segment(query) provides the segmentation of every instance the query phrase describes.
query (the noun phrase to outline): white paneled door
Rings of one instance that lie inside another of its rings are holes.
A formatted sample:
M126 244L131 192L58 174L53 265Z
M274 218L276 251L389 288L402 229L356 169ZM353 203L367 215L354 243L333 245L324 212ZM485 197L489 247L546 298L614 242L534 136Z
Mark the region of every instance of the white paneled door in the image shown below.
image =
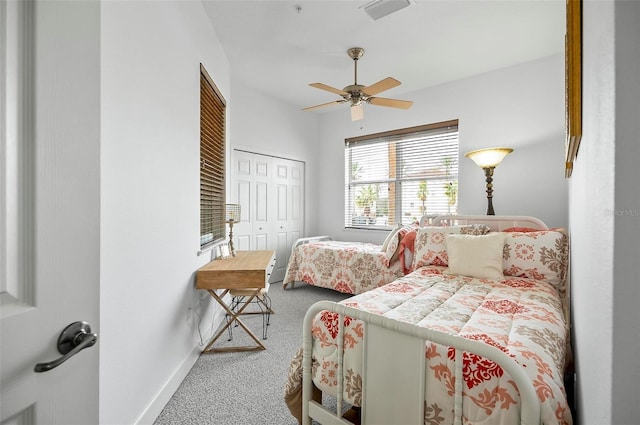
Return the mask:
M0 188L0 424L98 424L98 348L96 343L99 323L100 186L100 4L96 1L70 2L23 0L0 0ZM60 351L71 351L65 358Z
M261 250L268 249L275 250L277 262L270 281L275 282L283 280L292 244L297 239L303 236L304 228L304 162L238 150L234 150L232 154L231 187L230 202L241 204L242 221L234 226L234 246L239 250Z

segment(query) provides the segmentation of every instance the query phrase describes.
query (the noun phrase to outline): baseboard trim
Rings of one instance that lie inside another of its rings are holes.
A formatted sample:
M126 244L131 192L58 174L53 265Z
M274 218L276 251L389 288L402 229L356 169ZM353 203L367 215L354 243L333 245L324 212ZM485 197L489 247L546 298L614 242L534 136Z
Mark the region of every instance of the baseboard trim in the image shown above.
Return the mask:
M201 352L199 347L195 347L181 363L176 369L167 381L159 390L134 423L136 425L152 425L160 414L189 372L197 360Z
M143 410L139 417L134 421L133 425L153 425L156 420L188 374L200 356L203 347L199 346L195 346L191 351L174 371L169 378ZM213 321L212 330L216 329L222 321L224 317L224 311L220 310L215 316ZM205 341L208 341L212 335L205 335Z

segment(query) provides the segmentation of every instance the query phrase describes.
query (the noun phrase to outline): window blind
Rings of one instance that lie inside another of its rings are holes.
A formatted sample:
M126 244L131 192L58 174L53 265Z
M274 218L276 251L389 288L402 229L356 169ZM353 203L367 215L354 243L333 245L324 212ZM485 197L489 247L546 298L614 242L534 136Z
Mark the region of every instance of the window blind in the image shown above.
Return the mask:
M438 123L353 138L345 140L345 228L388 228L398 223L409 224L418 220L423 215L433 216L456 213L457 207L458 167L459 148L458 137L458 120Z
M202 65L200 69L200 205L200 244L202 248L225 239L226 235L224 208L226 201L225 186L226 118L226 102Z

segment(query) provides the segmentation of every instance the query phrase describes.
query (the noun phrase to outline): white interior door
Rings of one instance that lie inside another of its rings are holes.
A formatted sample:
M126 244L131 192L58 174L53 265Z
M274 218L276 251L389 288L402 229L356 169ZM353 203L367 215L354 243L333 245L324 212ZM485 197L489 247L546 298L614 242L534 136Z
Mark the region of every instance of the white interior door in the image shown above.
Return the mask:
M270 280L274 283L283 279L290 254L291 246L296 239L303 236L304 222L304 162L243 151L233 150L231 177L234 181L231 186L230 202L238 202L241 206L242 222L234 225L234 246L241 250L271 249L276 251L276 264Z
M272 204L273 200L271 183L273 170L271 158L263 156L255 156L253 159L253 176L254 197L249 203L249 210L252 229L252 236L255 250L265 250L274 248L273 231L273 208Z
M239 250L262 250L273 249L272 230L273 223L269 222L272 218L271 203L274 198L270 198L272 167L271 158L242 151L234 151L232 158L232 175L235 179L228 202L241 204L241 221L234 225L234 246Z
M74 2L15 0L0 0L1 91L0 200L0 277L1 281L0 424L86 424L98 422L98 349L90 346L51 370L39 373L34 370L37 363L46 363L62 357L57 348L57 340L64 328L72 322L85 321L92 325L91 333L97 333L99 324L100 126L100 7L97 1Z
M245 156L243 152L234 151L231 160L231 175L236 179L231 185L231 192L229 195L229 202L240 204L241 210L241 219L239 223L234 226L234 247L238 250L251 250L253 245L252 240L252 226L250 222L250 205L253 193L252 164L251 158Z
M276 263L271 277L274 282L283 280L293 242L303 235L303 215L304 163L296 161L278 158L274 158L274 175L273 179L276 211L274 215L275 220L274 233L275 237Z

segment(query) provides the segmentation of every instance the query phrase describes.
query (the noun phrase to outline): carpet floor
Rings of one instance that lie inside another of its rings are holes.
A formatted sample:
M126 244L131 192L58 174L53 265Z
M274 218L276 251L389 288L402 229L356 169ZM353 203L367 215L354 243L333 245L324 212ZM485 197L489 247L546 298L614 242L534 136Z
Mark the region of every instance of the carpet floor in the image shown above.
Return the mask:
M207 354L201 355L176 392L155 421L155 425L183 424L258 425L262 424L279 425L297 425L296 421L290 414L284 402L283 394L290 362L302 342L302 322L305 313L310 306L320 300L340 301L350 296L332 290L315 287L299 283L292 289L283 290L281 283L271 284L269 291L273 311L268 328L268 339L263 341L267 349L263 351ZM236 326L233 330L233 341L227 342L224 336L215 343L216 348L228 345L255 345L242 328ZM262 337L262 317L258 315L246 315L242 319L258 337Z

